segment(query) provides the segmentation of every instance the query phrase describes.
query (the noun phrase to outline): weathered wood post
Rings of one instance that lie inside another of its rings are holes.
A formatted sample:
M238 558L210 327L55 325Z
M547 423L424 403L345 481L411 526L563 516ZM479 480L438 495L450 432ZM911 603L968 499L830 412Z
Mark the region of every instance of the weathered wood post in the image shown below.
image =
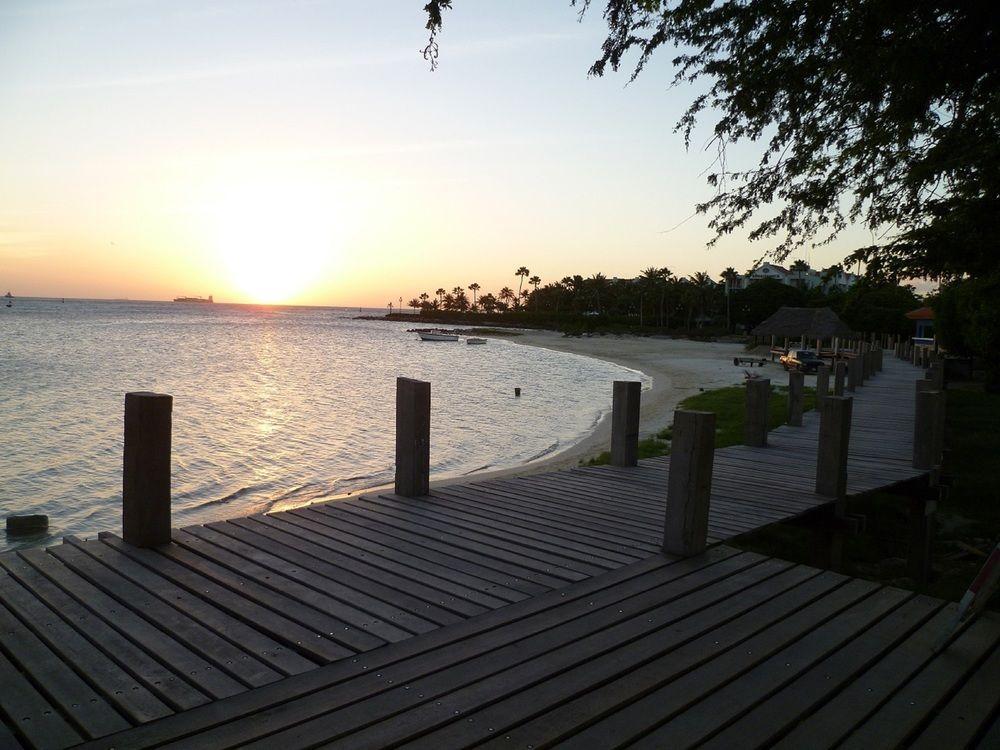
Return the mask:
M920 347L913 345L911 353L911 361L913 365L918 366L920 365Z
M847 371L847 363L842 360L837 360L834 365L834 395L839 397L844 395L846 375Z
M147 392L125 393L123 472L123 497L122 514L123 538L126 543L139 547L153 547L169 543L171 538L171 455L172 395Z
M770 379L759 378L747 381L746 388L744 438L744 445L758 447L766 447L767 443L769 400L771 393Z
M820 425L817 460L816 489L817 494L836 499L835 513L843 516L846 493L847 464L853 403L852 397L833 397L825 398L820 411Z
M943 397L940 391L927 390L917 392L913 439L913 459L912 464L914 469L928 470L933 469L937 464L939 456L935 455L936 448L941 442L937 435L940 423L938 413L939 405Z
M667 554L689 556L703 552L706 546L714 450L716 417L715 413L677 410L674 414L670 466L668 480L663 549Z
M804 406L804 374L799 371L793 371L789 373L789 379L787 413L787 423L791 426L802 426Z
M816 373L816 401L818 409L828 394L829 390L830 368L825 365L818 365Z
M860 384L860 376L861 364L860 357L856 356L848 361L847 374L847 391L852 392L856 391Z
M944 390L945 386L944 371L943 363L939 362L934 362L929 368L930 374L930 378L934 385L934 390Z
M430 413L431 383L398 376L396 383L396 455L395 494L407 497L416 497L427 495L429 490L430 438Z
M611 464L620 467L632 467L637 465L640 416L641 381L614 381L613 389Z

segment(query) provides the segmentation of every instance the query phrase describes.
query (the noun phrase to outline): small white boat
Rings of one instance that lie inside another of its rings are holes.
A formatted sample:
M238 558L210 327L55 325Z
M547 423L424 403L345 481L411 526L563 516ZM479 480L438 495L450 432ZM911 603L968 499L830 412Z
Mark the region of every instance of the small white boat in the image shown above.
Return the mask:
M459 340L459 336L457 334L453 334L440 331L418 331L418 334L421 340L426 341L436 341L441 342L446 341L450 341L454 342Z
M487 343L487 339L474 337L470 337L465 340L468 345L481 345Z

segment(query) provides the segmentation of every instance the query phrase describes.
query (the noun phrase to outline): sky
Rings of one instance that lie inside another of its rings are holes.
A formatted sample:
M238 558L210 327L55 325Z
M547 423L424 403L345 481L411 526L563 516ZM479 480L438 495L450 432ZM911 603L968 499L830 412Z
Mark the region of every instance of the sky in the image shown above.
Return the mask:
M604 40L604 20L593 10L581 23L567 0L458 1L446 16L437 71L431 73L420 52L427 40L421 0L171 0L3 0L0 4L0 288L21 296L154 299L213 294L217 301L376 306L477 281L486 292L518 284L513 271L524 264L545 283L573 274L631 277L647 266L668 267L677 275L748 268L770 248L733 234L709 249L708 217L694 214L695 204L713 195L704 178L714 156L704 149L711 122L697 132L690 151L672 128L695 92L689 87L671 87L670 54L661 53L632 85L627 71L593 79L586 75ZM868 232L853 228L835 243L800 254L818 268L839 261L854 247L871 242ZM731 164L755 152L736 149Z

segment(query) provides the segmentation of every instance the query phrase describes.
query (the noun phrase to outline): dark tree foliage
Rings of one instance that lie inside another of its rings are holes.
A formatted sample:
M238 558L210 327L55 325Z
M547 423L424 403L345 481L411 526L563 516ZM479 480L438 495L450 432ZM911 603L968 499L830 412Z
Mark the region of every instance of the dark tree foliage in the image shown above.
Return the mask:
M709 215L716 238L744 228L752 239L772 238L773 256L780 261L799 246L829 242L852 221L868 226L876 240L848 258L867 262L869 276L890 280L918 277L944 280L998 271L1000 259L1000 2L945 0L603 0L609 32L592 75L634 64L633 79L661 47L674 49L675 84L700 81L698 93L676 127L689 143L700 116L716 119L709 146L719 154L708 181L717 188L714 197L697 208ZM727 170L726 147L745 140L762 144L759 162L750 170ZM452 5L451 0L431 0L425 7L432 38L441 29L441 12ZM593 0L569 0L584 12Z

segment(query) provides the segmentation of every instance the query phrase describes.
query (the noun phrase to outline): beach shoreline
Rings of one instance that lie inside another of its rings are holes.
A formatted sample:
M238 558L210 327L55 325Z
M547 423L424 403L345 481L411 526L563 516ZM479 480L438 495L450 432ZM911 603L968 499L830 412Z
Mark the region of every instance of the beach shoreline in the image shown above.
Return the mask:
M743 344L728 342L710 342L662 337L644 337L612 334L587 337L568 337L554 331L521 329L521 335L506 340L519 345L543 348L598 359L630 369L649 378L652 384L642 392L640 420L640 438L650 437L671 424L675 407L683 400L699 392L743 383L743 369L733 366L733 357L743 353ZM548 472L571 468L610 449L611 417L609 406L589 433L576 442L550 455L519 465L481 470L454 476L431 478L431 488L473 481L481 481ZM329 499L340 499L391 489L390 484L355 491Z

